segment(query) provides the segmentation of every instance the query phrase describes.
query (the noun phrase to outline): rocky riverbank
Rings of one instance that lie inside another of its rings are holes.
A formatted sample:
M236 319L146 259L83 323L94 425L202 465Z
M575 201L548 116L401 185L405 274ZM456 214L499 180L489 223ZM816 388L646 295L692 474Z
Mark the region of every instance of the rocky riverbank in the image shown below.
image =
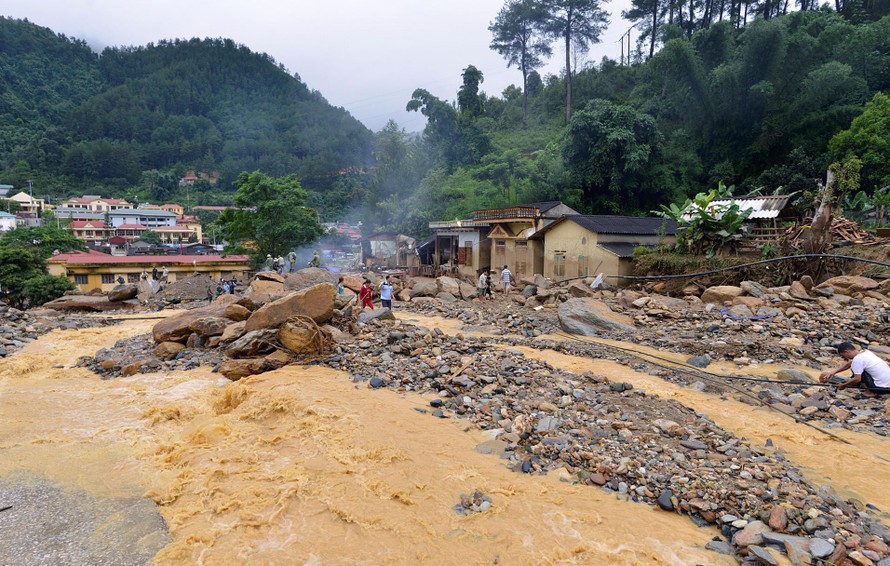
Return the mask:
M137 335L80 362L107 377L209 365L233 381L295 362L321 364L346 372L356 384L373 389L422 394L433 399L423 411L431 418L464 420L488 434L476 450L502 458L510 469L522 474L556 474L562 480L604 490L624 499L687 515L697 523L717 525L723 537L708 544L712 550L763 563L773 563L767 546L783 551L794 564L888 563L889 530L880 522L882 511L866 502L843 498L828 486L811 484L795 465L769 446L756 446L682 404L654 396L608 374L570 373L521 353L519 346L560 352L583 359L606 359L679 385L752 404L764 404L804 421L886 435L888 411L880 402L833 394L809 382L811 374L787 366L785 377L801 383L746 383L742 388L708 374L660 363L633 348L679 353L700 368L716 362L733 364L740 376L779 361L788 366L836 364L829 351L834 341L851 339L878 349L888 305L873 294L806 291L826 295L818 308L801 309L791 289L706 289L701 298L691 295L682 299L629 291L594 291L583 285L551 290L538 287L492 301L473 300L471 287L446 281L420 282L399 291L398 310L455 319L465 331L447 333L434 326L396 321L389 311L357 312L351 295L336 296L328 275L312 272L281 278L265 274L240 296L226 296L197 309L181 312L156 324L151 335ZM622 347L566 337L565 331L619 341ZM759 305L743 300L760 291Z
M78 315L65 315L57 311L49 309L34 309L27 311L19 310L0 302L0 358L7 357L42 335L55 329L77 329L114 324L112 320L102 317Z

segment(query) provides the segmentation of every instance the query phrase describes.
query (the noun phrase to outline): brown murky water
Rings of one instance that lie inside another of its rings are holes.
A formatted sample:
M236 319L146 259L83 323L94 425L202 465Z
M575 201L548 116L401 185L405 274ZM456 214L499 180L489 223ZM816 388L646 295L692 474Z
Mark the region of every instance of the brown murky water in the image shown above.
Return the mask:
M426 405L426 399L353 385L344 374L323 368L292 366L233 384L205 370L142 375L105 381L85 370L70 367L78 357L110 345L122 337L149 331L153 321L133 320L116 327L51 333L0 364L0 475L28 473L44 476L59 486L101 497L147 495L159 503L174 540L155 557L158 564L295 564L467 563L472 564L732 564L730 560L701 548L717 531L695 528L688 519L617 499L599 490L562 483L554 476L530 477L509 472L497 458L477 453L473 447L487 437L457 420L443 421L414 410ZM490 511L465 518L452 510L460 494L481 490L494 500Z

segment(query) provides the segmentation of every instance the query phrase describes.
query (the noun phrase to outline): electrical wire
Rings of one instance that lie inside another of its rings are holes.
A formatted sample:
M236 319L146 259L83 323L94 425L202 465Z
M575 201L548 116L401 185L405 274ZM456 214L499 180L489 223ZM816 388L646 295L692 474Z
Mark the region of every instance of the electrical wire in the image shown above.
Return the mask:
M628 348L593 341L563 332L557 331L555 335L582 343L620 351L635 357L643 361L669 370L676 371L713 383L722 378L733 377L704 371L698 368L693 368L674 361L652 354L634 351ZM807 421L802 420L795 415L781 410L765 402L758 397L745 390L728 383L717 383L725 386L755 401L760 405L792 419L799 424L807 426L833 439L848 445L855 446L852 442L846 440L837 435L830 432ZM667 362L666 364L646 359L646 356ZM808 385L832 386L828 384L803 384ZM886 461L887 460L874 454L875 457ZM758 381L757 377L748 379ZM776 382L778 383L789 384L789 382Z

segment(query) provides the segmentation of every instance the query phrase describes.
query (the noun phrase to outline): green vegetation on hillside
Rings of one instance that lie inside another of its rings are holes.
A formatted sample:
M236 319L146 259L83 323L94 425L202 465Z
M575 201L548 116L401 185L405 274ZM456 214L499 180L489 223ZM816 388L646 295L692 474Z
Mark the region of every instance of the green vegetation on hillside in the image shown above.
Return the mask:
M335 184L337 177L348 171L362 171L372 165L371 132L341 108L335 108L269 57L225 39L163 41L141 47L106 48L99 56L82 43L25 21L0 18L0 134L0 180L22 187L29 178L44 193L61 196L86 192L155 200L184 196L176 183L187 170L218 174L218 189L205 182L193 188L192 203L231 199L232 183L242 171L260 170L271 175L299 175L323 192Z
M421 140L405 139L405 154L424 151L436 158L416 189L377 202L380 223L402 230L418 230L427 220L460 218L477 208L558 199L585 213L646 214L669 202L681 202L722 182L736 185L736 193L786 194L813 190L830 163L858 156L862 161L862 189L870 196L889 184L885 139L890 116L884 92L890 90L890 15L877 20L846 18L828 9L749 17L746 25L728 21L658 28L665 45L646 61L640 52L628 66L607 59L576 71L572 79L572 120L565 124L566 77L539 77L535 71L516 73L527 81L527 118L523 121L523 91L511 85L498 97L483 95L481 111L466 112L460 92L454 105L420 88L407 106L422 110L429 122ZM505 50L499 25L507 18L504 11L492 25L494 49L504 53L508 63L516 64L515 43ZM525 9L535 0L508 0L505 11ZM476 70L469 84L465 73L463 90L483 83L484 77Z

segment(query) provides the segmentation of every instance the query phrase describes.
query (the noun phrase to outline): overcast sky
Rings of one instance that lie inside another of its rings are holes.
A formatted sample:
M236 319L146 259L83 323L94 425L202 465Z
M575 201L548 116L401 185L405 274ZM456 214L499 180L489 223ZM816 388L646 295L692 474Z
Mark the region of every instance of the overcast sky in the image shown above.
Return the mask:
M483 91L499 95L509 84L521 84L521 74L514 68L507 69L504 59L488 48L492 36L487 28L502 6L504 0L339 0L335 2L291 0L0 0L0 15L25 19L69 36L84 39L97 51L107 46L140 45L164 39L201 37L227 37L258 52L266 52L304 80L310 88L320 91L331 104L343 107L375 132L391 118L409 131L421 131L426 122L422 114L405 112L405 106L415 88L422 87L441 98L454 101L462 69L471 63L484 72ZM630 24L619 17L631 0L614 0L604 6L612 15L610 29L580 62L599 61L604 55L618 60L622 49L618 41ZM564 51L555 44L553 57L541 73L558 73L564 61Z

